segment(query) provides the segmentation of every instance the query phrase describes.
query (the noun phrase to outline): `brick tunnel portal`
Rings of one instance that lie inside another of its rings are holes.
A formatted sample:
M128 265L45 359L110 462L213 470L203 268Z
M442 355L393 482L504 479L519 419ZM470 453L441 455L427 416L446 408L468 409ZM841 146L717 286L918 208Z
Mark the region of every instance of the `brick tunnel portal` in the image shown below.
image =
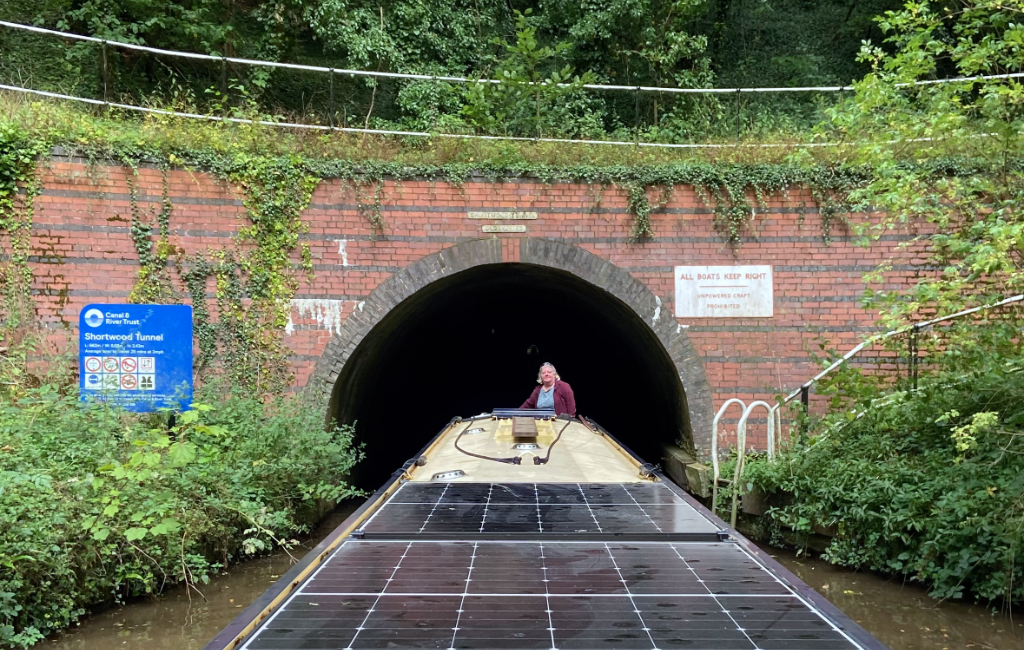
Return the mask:
M357 485L371 489L381 484L396 468L413 455L455 415L468 416L500 407L518 407L535 387L538 367L550 361L575 391L578 413L590 416L647 461L658 462L664 445L691 438L685 396L675 365L653 330L628 306L604 290L565 271L528 264L490 264L467 269L430 284L395 306L361 341L345 364L333 389L330 411L339 422L356 424L357 437L365 444L366 457L352 477Z

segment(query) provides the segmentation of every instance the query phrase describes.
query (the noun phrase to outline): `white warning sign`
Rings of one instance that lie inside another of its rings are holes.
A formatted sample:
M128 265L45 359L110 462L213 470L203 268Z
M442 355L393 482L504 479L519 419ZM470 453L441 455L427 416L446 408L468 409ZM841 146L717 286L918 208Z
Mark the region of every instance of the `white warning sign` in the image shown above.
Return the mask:
M773 306L773 284L772 267L768 265L751 266L675 266L675 316L683 318L772 317L774 313Z

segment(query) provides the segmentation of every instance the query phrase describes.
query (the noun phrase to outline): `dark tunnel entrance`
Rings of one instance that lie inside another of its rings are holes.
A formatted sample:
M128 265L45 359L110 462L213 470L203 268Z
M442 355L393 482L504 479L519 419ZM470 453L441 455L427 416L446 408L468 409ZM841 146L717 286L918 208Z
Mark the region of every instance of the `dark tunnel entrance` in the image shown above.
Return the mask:
M674 364L656 335L631 308L607 292L567 272L528 264L489 264L459 272L428 285L396 306L366 335L346 362L332 393L331 408L338 422L357 422L357 436L365 445L366 458L351 477L358 486L374 490L456 415L469 416L500 407L518 407L534 388L540 363L550 361L574 390L579 412L597 421L645 460L659 462L664 444L690 437L685 395Z

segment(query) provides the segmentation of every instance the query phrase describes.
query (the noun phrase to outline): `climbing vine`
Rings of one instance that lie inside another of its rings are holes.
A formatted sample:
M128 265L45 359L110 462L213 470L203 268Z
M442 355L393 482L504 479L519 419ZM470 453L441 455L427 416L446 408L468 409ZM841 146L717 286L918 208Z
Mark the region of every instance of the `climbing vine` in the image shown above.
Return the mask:
M197 365L200 369L211 368L216 360L233 385L249 388L259 394L284 392L290 382L288 351L281 338L290 313L290 307L298 282L292 270L293 254L298 253L298 266L312 279L312 262L308 245L299 241L306 228L301 218L320 179L304 169L300 161L293 158L251 156L216 162L210 170L241 191L250 225L238 231L235 250L200 252L181 260L178 265L179 275L192 301L196 335L200 352ZM214 278L217 321L213 323L207 301L207 286L209 278Z
M240 191L249 223L237 233L234 250L201 251L187 257L169 241L173 205L168 194L167 164L161 167L162 193L159 211L140 207L138 184L138 152L121 152L120 161L132 171L127 178L131 216L131 236L141 266L129 301L144 303L181 303L181 296L172 279L170 259L174 255L178 278L193 306L194 333L199 347L196 369L212 372L222 371L233 385L266 395L284 392L290 381L287 349L281 339L298 281L292 271L292 256L297 250L299 267L312 279L312 263L308 245L299 241L306 228L301 217L320 178L304 170L301 161L293 157L248 156L229 159L218 157L205 158L203 167ZM207 297L208 282L213 278L217 320L213 320Z
M34 200L40 191L40 183L36 173L37 157L41 151L41 146L15 125L0 123L0 238L6 234L9 245L7 252L0 248L0 255L6 256L6 263L0 266L0 316L2 323L0 335L0 379L4 385L9 385L8 376L21 372L31 340L26 327L33 320L34 310L31 293L32 285L32 273L29 263L34 206Z
M135 284L128 300L132 303L171 304L181 303L180 297L173 285L167 261L177 250L169 241L171 216L173 211L173 205L170 199L166 167L161 169L162 189L160 209L157 214L153 208L146 212L140 207L138 197L138 168L132 159L122 161L129 167L131 172L127 177L131 218L131 237L138 256L140 267ZM154 245L152 238L154 212L157 232L157 240Z
M650 218L651 207L646 188L638 184L633 183L626 185L628 196L628 210L633 216L633 224L631 238L637 242L656 237L651 225Z
M384 177L368 180L354 181L352 184L356 198L357 209L360 215L368 221L371 227L371 240L376 240L379 232L383 236L385 226L381 210L384 185ZM364 196L363 192L365 184L371 184L373 191L370 203L364 202Z
M639 246L657 237L652 217L667 204L676 186L691 185L712 216L715 230L733 248L756 233L756 221L771 195L793 186L809 187L820 208L822 237L827 243L835 226L846 222L846 195L866 181L867 173L840 160L824 161L807 157L751 161L657 152L638 157L612 150L556 147L530 149L528 145L442 143L427 145L382 139L373 147L335 135L308 138L251 125L205 125L168 118L135 121L129 118L88 115L70 109L35 105L30 119L46 117L49 128L34 130L28 114L13 113L3 118L3 226L14 247L4 274L5 302L13 295L28 296L28 253L34 161L38 154L56 145L91 160L118 160L131 170L128 179L132 239L140 264L130 299L135 302L192 302L198 350L197 370L221 370L236 384L260 393L280 391L289 384L288 352L281 338L302 273L312 278L310 251L301 239L305 229L301 216L321 179L332 178L353 189L357 211L368 222L373 239L387 234L381 206L387 199L385 181L426 180L461 186L472 177L496 182L528 178L544 184L581 183L588 186L596 204L605 201L607 190L617 188L626 193L626 208L632 219L629 235ZM175 208L170 199L167 174L172 167L208 173L238 192L248 220L228 249L185 252L172 245L171 226ZM140 168L160 168L162 189L159 201L145 199L140 188Z

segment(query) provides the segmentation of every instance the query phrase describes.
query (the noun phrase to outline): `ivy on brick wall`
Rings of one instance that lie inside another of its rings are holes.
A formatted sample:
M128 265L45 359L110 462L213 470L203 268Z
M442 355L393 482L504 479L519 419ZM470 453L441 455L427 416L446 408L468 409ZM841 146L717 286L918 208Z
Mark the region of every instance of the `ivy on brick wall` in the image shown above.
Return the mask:
M139 207L137 179L140 152L119 151L121 162L132 171L127 177L132 218L131 235L141 265L129 301L141 303L180 303L183 299L172 278L172 255L179 285L184 288L193 305L194 329L200 352L196 365L199 370L213 370L214 362L233 384L263 394L282 393L290 383L288 352L281 338L298 283L291 269L292 256L297 250L301 266L312 280L312 266L308 246L298 241L306 227L300 217L320 179L304 170L298 159L262 156L205 159L203 168L240 192L250 224L237 233L234 250L204 251L187 257L169 242L172 209L166 173L171 160L161 161L162 193L159 211ZM217 319L213 320L207 301L207 279L214 278Z
M41 143L14 124L0 122L0 386L14 385L17 374L23 372L25 359L33 341L30 325L35 313L32 297L32 274L29 262L34 205L34 200L41 188L36 172L37 157L44 150ZM4 238L8 246L3 248Z
M175 304L181 302L179 292L174 288L168 267L168 259L177 250L170 242L170 218L174 207L170 199L166 166L161 170L162 180L162 193L159 212L143 210L139 205L137 180L138 168L134 160L127 159L123 161L132 171L127 177L131 218L131 237L139 258L140 267L135 284L129 298L129 302L143 304ZM153 242L154 225L157 233L157 241Z
M0 209L12 247L5 283L5 301L15 295L27 296L31 273L27 265L32 197L39 190L34 161L55 145L94 161L117 160L127 168L132 238L140 265L130 301L174 303L189 299L194 309L199 371L226 373L233 383L261 393L281 392L290 382L283 332L300 278L297 268L312 280L311 254L300 238L306 228L301 217L321 179L338 179L353 192L357 209L370 225L372 237L385 236L387 227L380 211L389 187L408 179L444 182L459 187L471 179L504 180L530 178L542 184L583 183L594 188L595 208L610 187L624 190L633 222L629 235L640 245L657 237L650 217L669 202L676 186L691 185L714 216L714 226L729 246L739 248L773 193L784 193L791 187L809 187L820 209L822 238L827 242L835 223L845 221L847 192L863 183L864 174L840 160L734 159L629 152L501 143L414 143L384 139L375 141L336 134L312 137L251 125L198 124L173 118L136 119L108 114L95 115L64 106L33 103L30 114L14 108L1 118ZM240 194L248 220L230 250L206 250L187 257L172 244L170 224L173 210L166 173L174 167L209 173ZM160 168L163 181L160 201L143 208L138 185L140 164Z
M218 313L218 347L224 367L233 384L251 387L260 393L281 393L288 387L291 378L287 362L288 352L281 337L290 315L291 300L299 284L291 270L292 258L297 251L300 266L312 281L312 264L308 245L298 241L307 228L300 218L321 178L306 170L299 157L242 156L213 165L210 171L241 189L250 225L241 229L237 235L238 251L217 251L215 265L198 264L192 271L194 276L207 267L215 278ZM205 278L194 277L192 281L205 284Z

